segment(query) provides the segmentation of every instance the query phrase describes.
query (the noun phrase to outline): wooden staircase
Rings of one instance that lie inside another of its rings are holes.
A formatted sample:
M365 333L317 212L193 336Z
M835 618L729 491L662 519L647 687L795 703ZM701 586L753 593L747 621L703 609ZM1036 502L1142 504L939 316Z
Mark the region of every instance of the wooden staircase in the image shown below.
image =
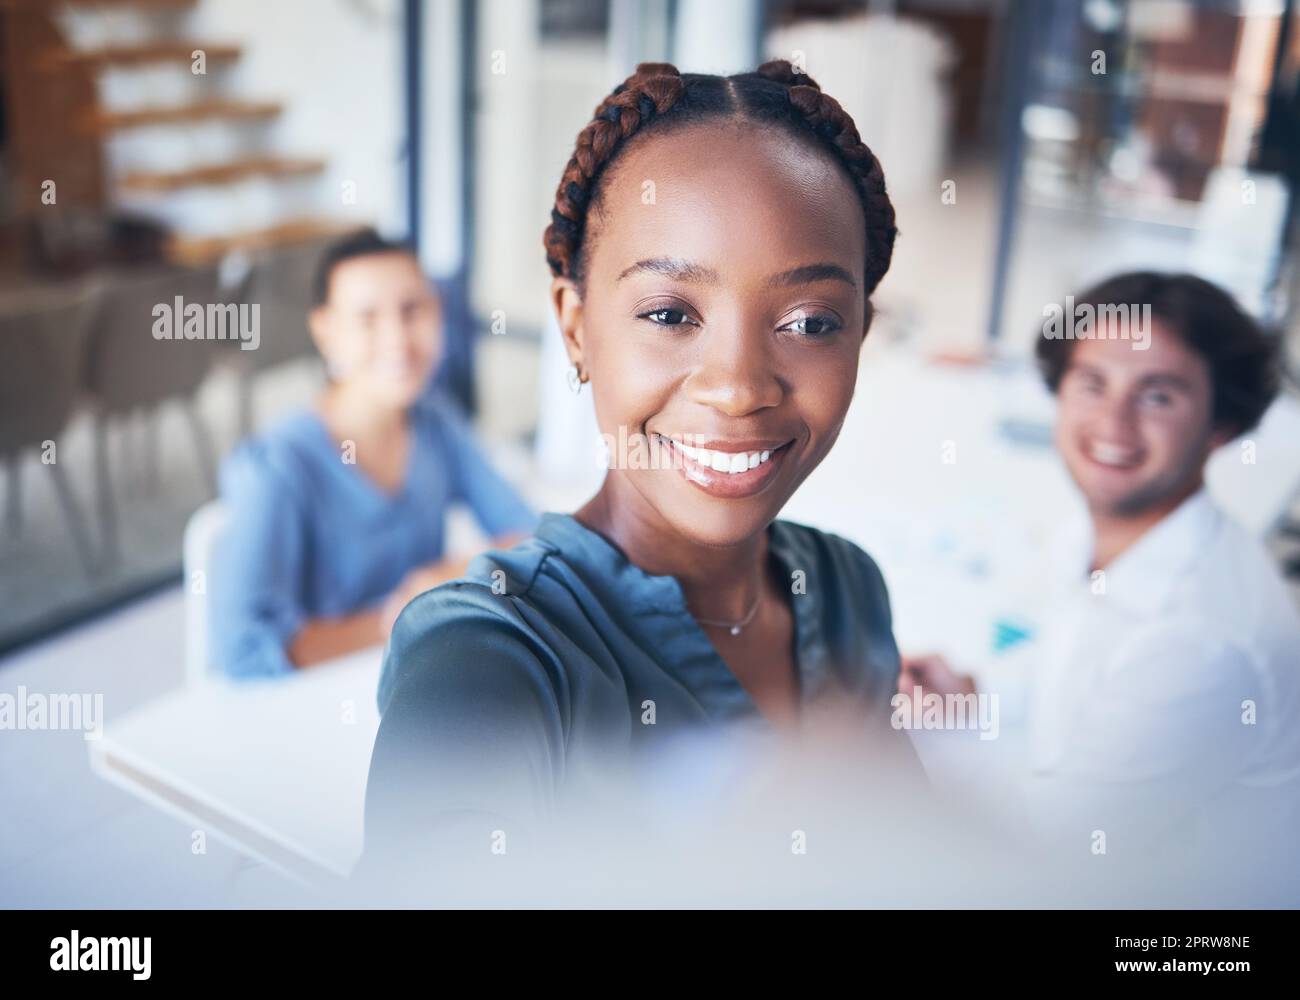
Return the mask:
M110 108L101 105L99 82L105 72L126 73L158 66L188 68L199 50L210 69L235 65L244 54L241 45L168 34L169 28L197 5L191 0L0 0L0 24L3 28L2 71L21 213L35 213L44 207L42 183L55 180L59 204L111 214L127 202L134 211L152 214L143 206L158 205L157 217L165 219L167 199L200 188L219 205L221 192L248 182L291 182L322 174L328 165L323 158L260 150L217 162L191 162L182 167L137 165L113 172L105 147L114 137L133 130L181 128L203 125L232 128L277 120L284 110L279 101L227 97L204 76L198 99ZM167 255L176 262L198 264L212 262L235 250L256 250L312 240L356 227L354 223L321 217L266 219L263 224L215 235L174 230L167 244ZM101 11L134 11L159 22L158 36L133 44L107 43L93 47L73 47L60 30L59 15L71 7Z

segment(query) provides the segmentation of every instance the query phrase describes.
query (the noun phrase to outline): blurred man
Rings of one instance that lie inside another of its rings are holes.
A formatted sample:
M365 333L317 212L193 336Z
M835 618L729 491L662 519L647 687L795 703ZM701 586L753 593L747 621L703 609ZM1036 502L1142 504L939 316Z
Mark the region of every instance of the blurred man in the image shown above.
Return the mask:
M1016 798L1031 826L1097 852L1154 838L1239 843L1244 832L1294 823L1300 768L1300 624L1294 604L1262 546L1217 509L1204 487L1204 469L1212 451L1255 427L1277 391L1273 344L1224 292L1197 277L1133 273L1117 276L1077 297L1063 316L1054 316L1036 347L1040 368L1060 402L1055 444L1087 507L1087 521L1066 532L1052 557L1059 583L1027 676L987 671L973 677L955 673L939 656L904 658L900 689L942 693L998 692L1018 697L1020 686L1028 686L1027 752L1017 762Z

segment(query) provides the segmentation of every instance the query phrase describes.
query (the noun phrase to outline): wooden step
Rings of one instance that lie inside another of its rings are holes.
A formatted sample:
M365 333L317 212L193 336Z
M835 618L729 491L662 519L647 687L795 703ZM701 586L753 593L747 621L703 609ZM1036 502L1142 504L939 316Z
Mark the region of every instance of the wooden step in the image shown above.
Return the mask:
M163 172L147 171L134 171L123 176L116 185L120 191L138 193L163 193L196 186L211 186L231 184L254 177L279 178L305 176L322 172L327 165L324 159L269 157L252 157L227 163L209 164L178 171Z
M173 237L168 243L167 256L176 263L197 266L214 263L227 254L236 250L252 252L277 247L320 240L360 230L363 224L353 221L308 218L288 221L269 227L216 237L195 238L191 237Z
M93 132L106 133L117 130L156 125L186 124L214 120L252 121L273 118L281 113L282 105L278 102L223 100L208 100L187 105L154 107L127 111L100 111L88 118L88 126Z
M165 63L191 64L195 50L203 52L207 61L213 63L234 61L243 54L239 45L224 43L206 45L200 42L163 41L131 46L111 46L95 49L57 49L44 54L40 63L54 72L77 66L99 71L109 67L131 67Z
M100 8L113 7L117 8L168 9L182 9L194 6L198 0L62 0L66 6L82 8L91 7Z

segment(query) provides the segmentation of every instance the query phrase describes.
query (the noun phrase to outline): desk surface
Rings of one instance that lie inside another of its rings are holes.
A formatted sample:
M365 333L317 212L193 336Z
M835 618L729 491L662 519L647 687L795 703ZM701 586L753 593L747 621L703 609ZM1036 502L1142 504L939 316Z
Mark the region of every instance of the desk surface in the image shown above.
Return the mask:
M376 690L381 654L378 647L307 670L286 680L236 683L218 680L173 692L106 726L102 739L89 743L93 765L103 776L201 829L301 879L347 875L361 853L365 788L370 757L378 725Z

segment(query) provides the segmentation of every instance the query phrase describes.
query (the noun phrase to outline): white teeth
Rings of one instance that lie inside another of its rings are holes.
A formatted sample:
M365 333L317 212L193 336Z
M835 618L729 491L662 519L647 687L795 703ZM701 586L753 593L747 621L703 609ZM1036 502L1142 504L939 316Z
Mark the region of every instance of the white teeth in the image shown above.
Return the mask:
M772 454L771 450L735 453L692 447L672 438L674 447L683 455L695 463L721 473L732 474L739 474L750 470L769 460Z
M1135 451L1119 446L1096 442L1092 442L1089 446L1090 455L1097 461L1103 464L1122 466L1133 464L1137 456Z

